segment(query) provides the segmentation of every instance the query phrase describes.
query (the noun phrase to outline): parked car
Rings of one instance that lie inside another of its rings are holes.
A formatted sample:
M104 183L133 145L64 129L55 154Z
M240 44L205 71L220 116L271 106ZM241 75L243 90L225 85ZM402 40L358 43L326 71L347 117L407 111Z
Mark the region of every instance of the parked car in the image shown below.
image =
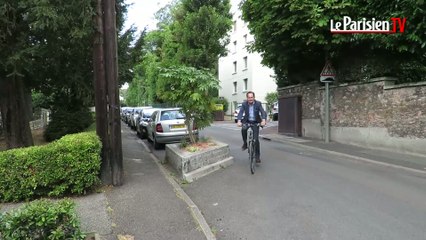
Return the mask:
M146 108L148 109L143 109L141 116L139 118L139 122L136 129L137 131L137 135L141 138L147 138L147 128L149 123L149 119L151 118L153 112L160 109L156 108Z
M241 108L242 104L238 104L238 105L234 112L234 120L236 124L238 120L238 115Z
M272 120L274 121L278 121L279 109L278 101L273 104L272 115Z
M125 112L124 115L124 122L128 124L129 127L130 125L130 120L134 110L134 107L128 107Z
M129 108L130 107L121 107L121 109L119 110L121 110L120 114L122 122L123 121L125 121L125 115Z
M130 127L134 130L136 130L138 125L140 116L143 110L143 109L152 108L151 106L145 106L143 107L136 107L133 112L130 119Z
M181 113L180 108L167 108L163 109L160 109L153 112L147 126L147 137L148 141L153 142L154 148L157 149L161 148L164 144L168 143L172 143L179 142L184 138L188 138L188 132L186 128L185 122L185 114ZM191 127L194 134L198 137L198 131L193 124Z

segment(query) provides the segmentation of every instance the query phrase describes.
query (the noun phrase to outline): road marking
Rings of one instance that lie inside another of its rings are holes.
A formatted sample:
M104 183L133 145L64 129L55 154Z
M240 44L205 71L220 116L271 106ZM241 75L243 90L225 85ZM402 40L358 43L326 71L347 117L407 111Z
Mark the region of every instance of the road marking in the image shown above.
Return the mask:
M136 158L132 159L132 161L134 161L138 163L142 163L142 159L134 159Z

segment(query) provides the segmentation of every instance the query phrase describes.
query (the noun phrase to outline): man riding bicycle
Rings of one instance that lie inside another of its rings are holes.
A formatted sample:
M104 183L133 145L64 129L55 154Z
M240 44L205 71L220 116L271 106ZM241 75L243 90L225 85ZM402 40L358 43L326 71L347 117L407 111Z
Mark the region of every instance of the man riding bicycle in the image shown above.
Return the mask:
M266 118L267 114L266 114L260 101L256 101L254 92L250 91L246 93L247 100L243 102L238 115L237 120L238 118L237 124L239 127L243 126L242 131L243 144L242 149L243 151L247 149L247 132L248 128L247 125L251 125L253 131L254 139L256 143L255 148L255 154L256 162L259 163L261 162L260 157L260 144L258 140L259 134L259 128L258 124L260 123L261 127L266 125Z

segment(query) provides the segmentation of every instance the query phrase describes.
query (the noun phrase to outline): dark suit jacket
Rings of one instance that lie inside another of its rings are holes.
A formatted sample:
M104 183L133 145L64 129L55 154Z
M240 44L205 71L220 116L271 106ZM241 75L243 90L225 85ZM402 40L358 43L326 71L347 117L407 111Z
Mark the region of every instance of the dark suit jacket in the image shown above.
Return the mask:
M255 100L253 104L254 104L254 114L256 118L256 120L259 124L264 118L266 120L267 115L263 108L263 107L260 101ZM247 101L244 101L239 112L237 119L242 121L242 123L246 123L248 122L249 112L249 105ZM244 116L243 118L243 114L244 112Z

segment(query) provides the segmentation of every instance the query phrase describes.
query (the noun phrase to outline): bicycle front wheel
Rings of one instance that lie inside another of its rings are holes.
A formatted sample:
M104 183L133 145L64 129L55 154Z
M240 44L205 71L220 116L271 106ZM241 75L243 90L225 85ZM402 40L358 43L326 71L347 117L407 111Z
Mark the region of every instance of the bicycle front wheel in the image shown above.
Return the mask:
M254 155L255 154L254 143L255 142L251 141L249 143L249 151L250 167L251 173L254 174L255 170L255 163L256 165Z

